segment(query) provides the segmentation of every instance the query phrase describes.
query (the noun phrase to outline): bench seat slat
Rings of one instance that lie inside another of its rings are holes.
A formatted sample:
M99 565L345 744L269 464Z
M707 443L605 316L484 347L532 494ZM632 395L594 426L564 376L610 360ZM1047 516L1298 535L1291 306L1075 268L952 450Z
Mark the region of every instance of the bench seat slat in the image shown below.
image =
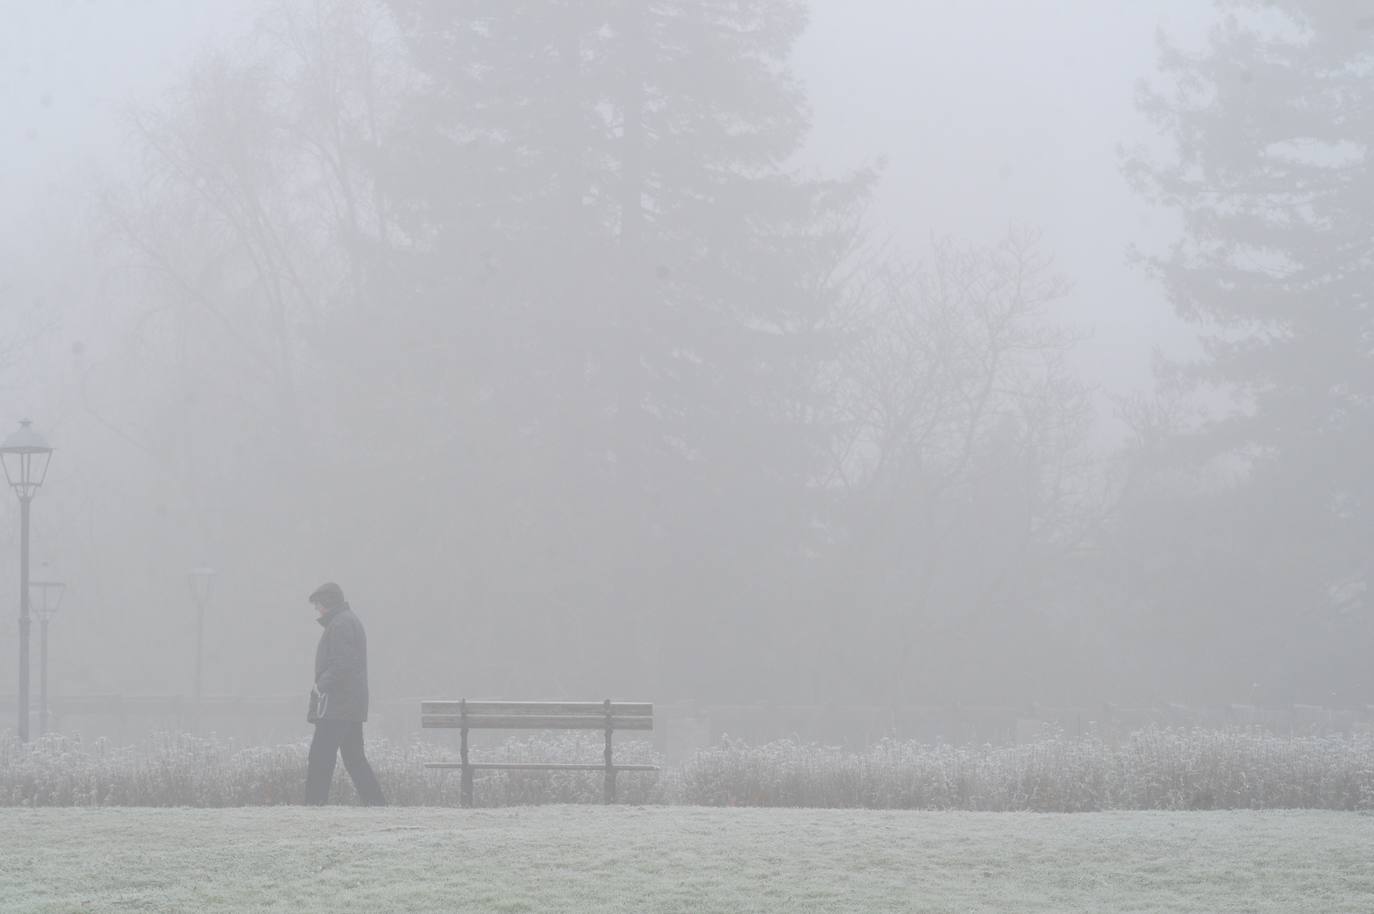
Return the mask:
M478 770L496 770L501 769L522 770L606 771L605 764L513 763L468 763L468 768ZM614 764L609 768L614 771L659 771L658 766L633 764ZM426 763L424 767L431 769L460 769L464 766L458 761L453 763Z
M422 726L428 728L459 728L465 726L471 729L576 729L605 730L608 719L603 715L555 716L476 714L470 712L464 717L456 713L422 713ZM613 715L610 719L610 725L612 730L653 730L653 720L648 717L626 717Z

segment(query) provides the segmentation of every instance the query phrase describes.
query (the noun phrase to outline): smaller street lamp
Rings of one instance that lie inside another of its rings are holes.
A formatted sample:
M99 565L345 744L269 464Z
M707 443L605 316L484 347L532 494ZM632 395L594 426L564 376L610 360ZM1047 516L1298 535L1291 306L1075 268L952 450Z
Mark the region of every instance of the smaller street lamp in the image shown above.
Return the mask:
M196 720L199 721L200 713L202 677L203 625L204 611L210 599L211 586L216 575L215 569L202 565L188 571L188 579L192 596L197 608L197 620L193 696Z
M48 689L48 637L49 623L60 607L65 590L65 583L58 581L45 580L30 582L31 605L40 622L40 683L39 736L48 733L49 712Z
M32 427L31 420L21 420L20 428L8 436L0 446L0 458L7 481L19 497L21 510L20 584L18 722L18 735L21 743L27 743L29 734L30 659L29 545L30 505L34 496L45 480L53 449Z

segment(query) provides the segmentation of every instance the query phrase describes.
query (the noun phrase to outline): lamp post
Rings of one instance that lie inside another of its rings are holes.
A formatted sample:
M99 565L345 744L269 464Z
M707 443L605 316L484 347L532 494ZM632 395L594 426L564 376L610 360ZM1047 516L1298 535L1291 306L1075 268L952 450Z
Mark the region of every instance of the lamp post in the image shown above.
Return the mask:
M195 720L199 724L201 708L203 625L204 611L210 597L211 585L216 574L215 569L202 565L188 571L188 579L193 599L197 608L196 642L193 693L193 700Z
M53 449L47 443L32 427L30 420L22 420L19 429L12 433L0 446L0 455L7 480L19 497L21 508L20 603L20 644L18 706L18 732L21 743L27 742L29 733L29 700L30 680L29 657L30 619L29 588L29 525L31 500L44 482Z
M34 610L40 621L40 690L39 735L45 735L48 731L49 712L48 693L48 638L49 622L59 609L66 586L62 581L30 581L30 591L38 596Z

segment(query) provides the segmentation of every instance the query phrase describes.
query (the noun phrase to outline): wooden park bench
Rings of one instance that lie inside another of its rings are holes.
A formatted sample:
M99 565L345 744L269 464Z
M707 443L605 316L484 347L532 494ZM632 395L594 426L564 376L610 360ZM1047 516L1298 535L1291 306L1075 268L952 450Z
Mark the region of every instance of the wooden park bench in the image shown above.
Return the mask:
M421 705L421 727L459 729L461 733L459 762L425 764L428 769L461 769L461 801L463 806L472 806L473 772L479 770L523 770L604 771L604 803L614 803L616 795L616 774L621 771L658 771L658 766L614 764L612 753L612 735L615 730L651 730L653 725L653 704L607 700L599 701L505 701L460 699L456 700L422 700ZM473 762L469 760L468 731L472 729L502 729L603 730L605 735L604 757L602 763L547 763Z

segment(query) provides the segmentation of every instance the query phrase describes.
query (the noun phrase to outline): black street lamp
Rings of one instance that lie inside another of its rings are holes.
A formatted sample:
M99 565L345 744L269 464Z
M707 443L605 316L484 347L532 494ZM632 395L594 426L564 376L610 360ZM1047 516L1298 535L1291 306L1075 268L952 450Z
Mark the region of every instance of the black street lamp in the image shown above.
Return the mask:
M40 643L40 691L39 736L45 735L48 731L49 712L48 691L48 631L49 623L60 607L65 590L65 583L57 581L30 581L31 594L36 594L34 610L39 619L41 632Z
M216 574L215 570L207 566L201 565L188 572L188 579L192 595L197 608L197 618L193 697L195 720L199 722L201 706L203 633L204 610L209 601L212 582Z
M7 481L19 496L21 507L20 606L19 628L20 632L18 727L20 743L27 742L29 733L29 698L30 680L29 657L30 620L29 587L29 524L31 500L44 481L53 449L47 443L31 426L31 420L21 420L21 427L10 435L0 446L0 455Z

